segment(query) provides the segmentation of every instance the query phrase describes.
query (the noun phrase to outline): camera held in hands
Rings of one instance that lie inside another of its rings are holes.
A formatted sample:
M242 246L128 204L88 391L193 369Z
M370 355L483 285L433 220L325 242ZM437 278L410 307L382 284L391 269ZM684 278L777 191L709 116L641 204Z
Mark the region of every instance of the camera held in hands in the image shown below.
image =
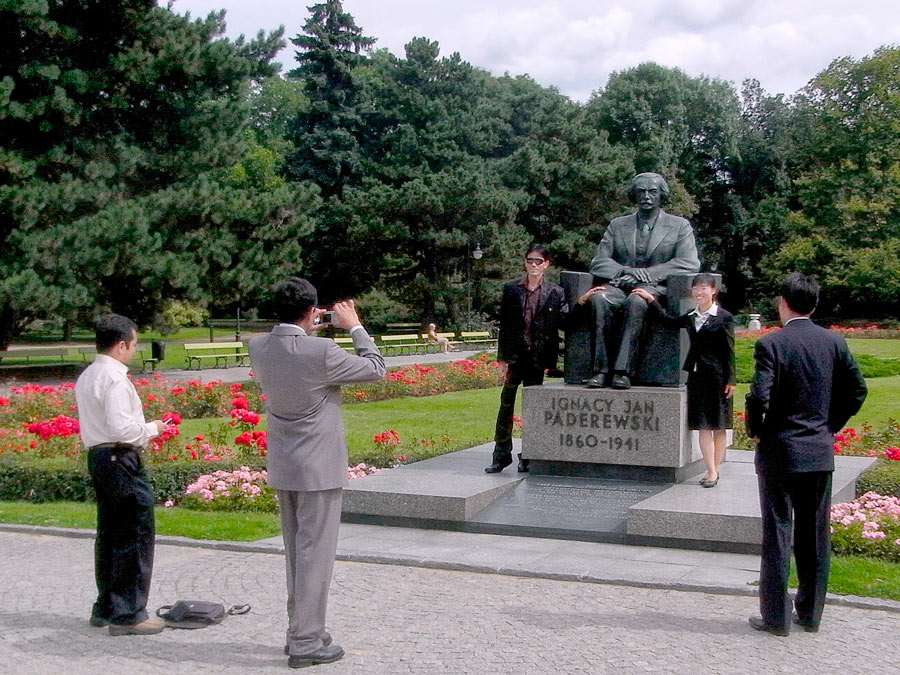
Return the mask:
M320 325L333 325L334 321L334 310L328 310L323 313L316 318L316 323Z

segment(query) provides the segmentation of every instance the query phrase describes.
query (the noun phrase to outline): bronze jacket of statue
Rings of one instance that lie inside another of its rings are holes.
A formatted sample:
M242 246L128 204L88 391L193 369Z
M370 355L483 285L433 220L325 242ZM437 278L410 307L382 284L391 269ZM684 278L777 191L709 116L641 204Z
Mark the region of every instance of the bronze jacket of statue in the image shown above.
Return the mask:
M667 277L672 274L693 273L699 271L700 265L693 231L689 222L685 219L660 210L657 220L653 228L647 250L646 264L639 265L636 260L637 213L616 218L611 221L603 236L590 265L589 271L602 281L615 283L616 278L627 272L627 268L641 267L650 270L653 291L658 295L666 295L665 285Z

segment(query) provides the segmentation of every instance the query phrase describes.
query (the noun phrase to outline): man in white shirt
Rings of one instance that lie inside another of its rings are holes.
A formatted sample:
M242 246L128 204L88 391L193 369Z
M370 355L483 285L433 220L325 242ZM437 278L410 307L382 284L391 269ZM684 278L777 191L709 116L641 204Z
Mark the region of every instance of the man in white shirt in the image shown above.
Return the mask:
M88 454L88 466L97 498L97 533L95 545L95 574L98 596L91 613L90 624L96 627L109 626L110 635L153 634L163 631L164 621L149 617L146 609L151 579L155 533L153 492L144 470L140 452L150 438L160 434L167 425L161 420L145 422L141 401L127 375L127 364L135 354L137 342L137 326L125 316L112 314L101 318L96 325L97 358L78 378L75 388L81 437Z

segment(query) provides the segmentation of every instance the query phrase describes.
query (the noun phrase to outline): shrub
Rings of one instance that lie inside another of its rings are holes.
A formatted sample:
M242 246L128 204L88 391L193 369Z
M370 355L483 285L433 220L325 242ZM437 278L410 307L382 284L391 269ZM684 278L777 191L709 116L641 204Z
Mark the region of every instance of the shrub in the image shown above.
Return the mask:
M254 471L248 466L242 466L232 471L218 470L210 474L203 474L198 477L185 488L181 505L191 509L217 511L256 511L276 513L278 508L274 490L266 482L266 471Z
M831 510L832 546L835 553L841 555L862 555L881 558L895 562L900 562L900 498L892 496L885 496L875 492L867 492L851 502L834 504Z
M203 326L209 317L209 313L205 308L177 300L170 300L165 303L162 310L153 317L153 328L165 336L175 333L180 327L197 326Z
M95 497L85 462L60 458L44 459L25 458L17 456L0 456L0 499L44 502L65 500L70 501L93 501ZM210 463L199 460L186 460L166 463L147 467L147 473L157 499L161 501L179 496L183 493L185 486L196 480L199 476L210 471ZM214 464L217 469L234 470L243 464L235 461L224 461ZM248 465L255 469L260 469L265 465L263 459Z
M856 487L857 495L872 491L885 495L900 497L900 461L885 459L881 459L877 464L864 472L858 477Z

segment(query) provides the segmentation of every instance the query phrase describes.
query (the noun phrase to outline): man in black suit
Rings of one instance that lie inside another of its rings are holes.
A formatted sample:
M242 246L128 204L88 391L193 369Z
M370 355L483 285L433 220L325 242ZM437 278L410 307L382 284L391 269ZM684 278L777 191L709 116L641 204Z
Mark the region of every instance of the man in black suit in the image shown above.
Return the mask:
M819 288L814 278L794 272L783 281L776 306L784 328L761 338L755 345L755 377L746 401L748 435L759 440L755 461L758 479L763 531L759 597L761 617L750 617L752 628L785 637L790 630L791 606L787 588L792 527L798 582L793 621L809 632L817 631L821 619L829 576L830 540L829 518L834 460L833 448L834 436L859 409L868 393L863 377L842 336L813 324L810 317L817 303Z
M546 249L541 244L531 244L525 256L525 277L505 284L503 289L498 347L498 360L504 380L495 430L495 445L491 465L484 470L488 473L497 473L512 463L512 419L518 386L541 385L543 381L545 370L555 368L557 361L560 323L569 311L564 292L559 285L545 280L543 276L551 261ZM519 456L518 472L527 472L529 463Z

